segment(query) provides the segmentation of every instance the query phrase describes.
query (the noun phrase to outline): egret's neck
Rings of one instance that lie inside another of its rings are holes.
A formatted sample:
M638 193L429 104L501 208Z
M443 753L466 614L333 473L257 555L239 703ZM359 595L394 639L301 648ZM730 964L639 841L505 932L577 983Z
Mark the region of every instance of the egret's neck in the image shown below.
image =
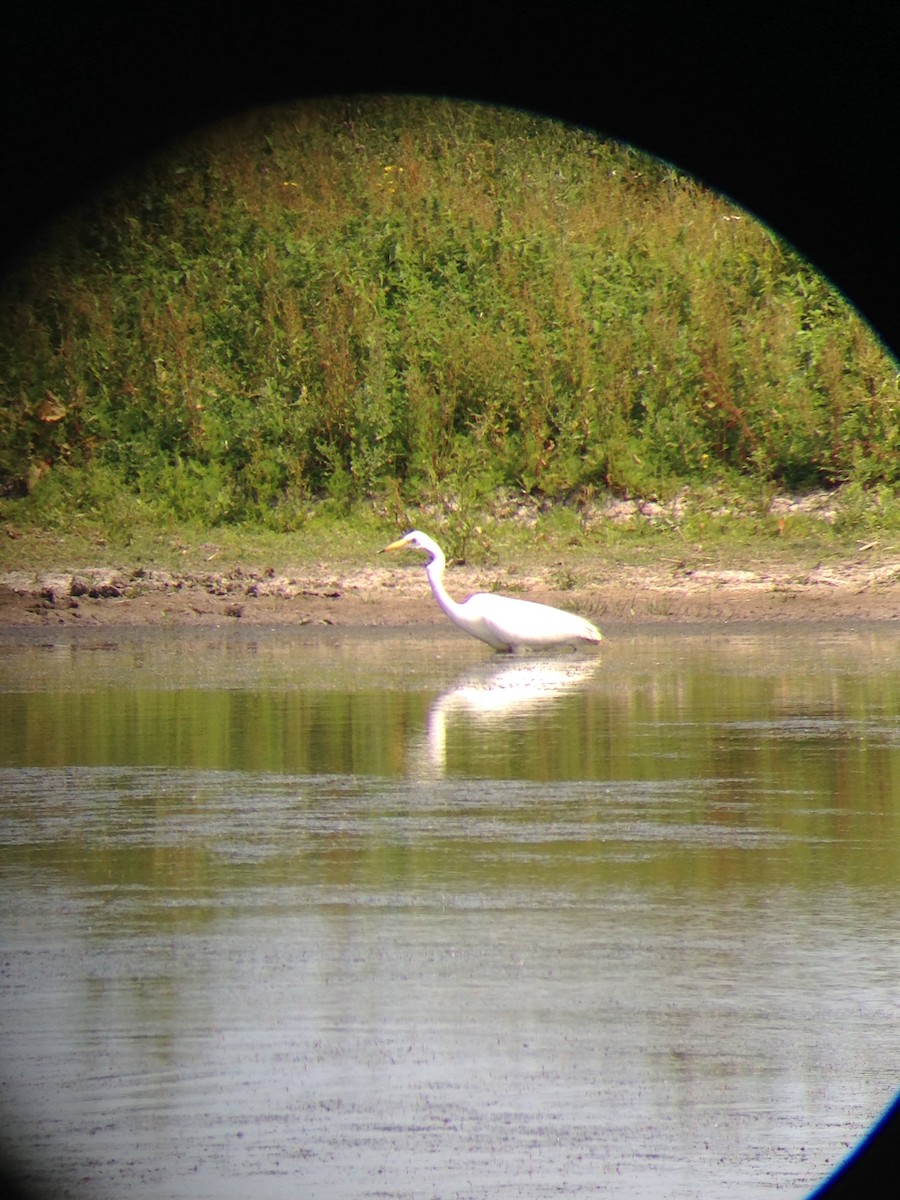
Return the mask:
M454 620L458 617L461 606L451 598L444 586L443 577L446 565L444 555L438 550L434 555L431 561L426 567L426 571L433 594L438 604L447 615Z

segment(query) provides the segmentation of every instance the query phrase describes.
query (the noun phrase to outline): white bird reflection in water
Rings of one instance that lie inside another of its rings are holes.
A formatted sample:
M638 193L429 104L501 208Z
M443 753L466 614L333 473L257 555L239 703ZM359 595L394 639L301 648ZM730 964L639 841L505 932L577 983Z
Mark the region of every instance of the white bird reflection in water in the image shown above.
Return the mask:
M597 658L571 660L556 659L539 661L529 660L508 663L500 668L489 666L468 673L433 701L428 711L424 741L412 747L410 774L416 779L440 778L445 774L448 728L453 717L483 727L508 727L525 715L549 708L563 696L575 691L594 675L600 664Z

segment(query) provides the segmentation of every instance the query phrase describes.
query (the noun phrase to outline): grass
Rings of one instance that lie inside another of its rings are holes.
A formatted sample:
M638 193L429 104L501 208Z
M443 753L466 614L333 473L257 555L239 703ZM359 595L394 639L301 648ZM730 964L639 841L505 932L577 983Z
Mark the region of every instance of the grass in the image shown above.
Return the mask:
M143 566L182 572L224 572L239 567L285 571L304 566L340 571L381 565L376 552L411 526L424 528L438 538L452 559L496 573L495 587L508 592L524 588L529 575L542 571L560 591L572 590L628 567L740 568L796 564L798 570L864 556L872 564L900 555L900 506L889 490L880 493L849 487L834 496L822 496L834 506L830 520L796 506L785 514L768 512L768 497L706 489L680 497L678 506L655 514L612 519L600 506L588 513L570 504L523 506L515 496L497 496L489 506L468 514L462 526L453 508L403 506L399 511L390 500L340 505L327 501L311 506L301 529L287 533L247 524L211 529L199 523L160 524L154 520L111 523L102 518L84 518L56 528L19 526L8 522L0 533L0 570L38 572L61 568L77 569L101 565L131 570ZM465 540L458 535L461 527L469 529Z
M175 146L60 222L5 281L0 299L0 522L53 536L92 538L142 555L193 528L223 546L281 533L288 547L348 546L367 506L395 530L417 511L431 518L457 558L489 558L503 545L497 524L484 527L498 493L565 512L581 498L609 495L667 501L687 490L699 500L672 533L675 540L715 537L715 506L702 498L726 493L748 509L776 489L841 486L857 500L857 523L889 521L900 479L900 390L897 367L836 291L772 233L666 165L589 134L525 114L436 100L349 98L258 111ZM628 537L660 542L665 531L638 524Z
M9 530L2 558L12 565L53 552L88 562L102 555L165 565L334 558L360 563L399 529L424 523L460 562L558 561L559 587L575 586L582 556L635 559L662 554L847 553L861 541L896 539L900 451L899 368L835 291L773 234L672 168L584 132L517 112L406 97L350 98L262 110L183 142L66 217L5 281L0 294L0 526ZM767 508L776 491L839 487L842 503L831 527L799 510L775 518ZM614 523L594 514L610 497L662 504L660 516Z

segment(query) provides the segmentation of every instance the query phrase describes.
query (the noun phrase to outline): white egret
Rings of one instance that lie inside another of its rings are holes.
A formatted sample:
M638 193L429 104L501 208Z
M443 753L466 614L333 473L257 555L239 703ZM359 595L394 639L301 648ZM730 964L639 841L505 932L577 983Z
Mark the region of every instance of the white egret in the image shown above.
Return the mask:
M430 556L426 569L432 592L439 606L453 622L472 636L483 641L498 651L515 652L524 648L538 649L599 643L603 636L592 623L579 616L547 605L489 593L476 593L461 603L454 601L444 587L445 556L435 541L421 531L414 530L384 548L383 553L407 547L423 551Z

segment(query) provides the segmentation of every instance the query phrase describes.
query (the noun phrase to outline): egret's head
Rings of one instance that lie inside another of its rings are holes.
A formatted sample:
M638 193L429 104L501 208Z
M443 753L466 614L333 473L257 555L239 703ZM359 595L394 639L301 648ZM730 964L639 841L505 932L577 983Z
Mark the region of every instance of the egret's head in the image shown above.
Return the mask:
M380 552L389 552L405 548L419 550L428 554L432 559L440 553L439 549L430 537L418 530L414 530L409 532L401 538L385 547Z

